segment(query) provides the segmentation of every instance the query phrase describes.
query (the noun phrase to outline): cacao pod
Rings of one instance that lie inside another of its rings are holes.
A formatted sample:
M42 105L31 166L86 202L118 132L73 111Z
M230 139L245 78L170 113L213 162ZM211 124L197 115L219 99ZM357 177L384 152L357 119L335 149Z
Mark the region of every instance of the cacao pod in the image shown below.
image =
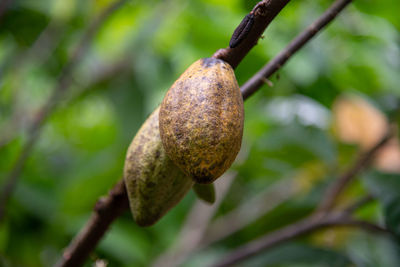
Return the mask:
M221 60L212 58L205 58L195 62L179 77L168 91L161 104L159 120L161 140L167 154L184 173L193 178L196 183L211 183L225 172L231 165L240 149L243 131L244 116L243 99L232 67L227 63Z
M193 181L178 168L166 154L161 141L159 131L159 107L148 117L134 138L128 149L124 169L124 179L128 195L131 211L136 222L141 226L148 226L153 224L161 218L166 212L177 204L192 187Z

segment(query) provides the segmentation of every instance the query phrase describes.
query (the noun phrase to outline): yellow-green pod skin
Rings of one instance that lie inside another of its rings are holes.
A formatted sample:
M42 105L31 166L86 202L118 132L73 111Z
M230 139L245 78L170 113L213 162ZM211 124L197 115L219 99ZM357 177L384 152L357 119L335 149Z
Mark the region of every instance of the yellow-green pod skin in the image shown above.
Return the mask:
M195 183L211 183L225 172L231 165L235 159L240 149L243 132L244 115L243 100L233 69L229 64L221 60L212 58L205 58L197 61L190 66L171 87L164 98L160 110L160 132L162 141L167 154L182 171L194 179Z
M149 116L134 138L128 149L124 169L124 179L128 195L130 207L134 218L138 225L143 226L150 226L159 220L164 214L178 203L190 189L194 182L180 170L169 158L166 154L161 141L159 131L159 107Z

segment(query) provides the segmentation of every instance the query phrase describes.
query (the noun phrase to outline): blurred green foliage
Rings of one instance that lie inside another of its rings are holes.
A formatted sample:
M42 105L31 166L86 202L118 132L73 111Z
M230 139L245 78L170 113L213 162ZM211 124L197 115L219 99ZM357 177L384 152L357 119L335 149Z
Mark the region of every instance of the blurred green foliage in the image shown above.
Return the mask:
M7 209L7 218L0 226L0 266L52 266L62 254L62 250L85 223L97 199L106 193L121 177L126 149L142 122L160 102L167 89L190 64L199 58L211 56L217 49L227 46L232 32L257 1L233 0L149 1L129 1L106 21L73 72L72 84L45 126L23 170L16 190ZM291 59L281 71L271 79L275 85L271 88L266 86L245 103L246 121L241 160L233 166L239 173L216 215L222 216L275 182L288 177L295 177L311 185L300 189L301 194L283 203L244 229L194 255L184 266L203 266L233 248L273 230L298 220L311 212L319 202L326 186L339 171L350 165L358 148L340 143L333 133L331 108L336 97L343 93L358 93L385 112L390 112L396 99L400 96L400 25L399 6L397 0L357 1L349 7L327 28ZM25 141L28 127L53 90L61 70L91 21L113 1L42 0L32 1L16 0L11 2L0 21L0 183L3 184ZM256 257L242 266L400 266L400 255L393 240L355 231L346 238L345 244L334 248L314 243L309 237L294 241ZM182 202L153 227L143 229L137 226L128 213L115 222L92 256L88 266L98 257L108 260L109 266L148 266L164 251L172 246L195 199L192 191ZM279 15L267 30L264 37L237 68L236 74L239 84L243 83L325 10L332 1L292 1ZM371 173L365 184L357 182L347 197L356 197L368 191L369 185L384 197L388 190L396 188L390 201L383 200L382 205L370 205L363 209L362 217L379 221L389 212L388 225L399 234L399 175L389 178L396 186L386 186L381 174Z

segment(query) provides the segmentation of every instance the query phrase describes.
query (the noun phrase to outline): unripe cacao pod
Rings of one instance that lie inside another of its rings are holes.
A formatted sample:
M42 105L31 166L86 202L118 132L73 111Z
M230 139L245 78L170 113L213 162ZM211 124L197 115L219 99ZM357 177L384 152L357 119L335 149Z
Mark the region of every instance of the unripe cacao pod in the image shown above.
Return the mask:
M178 203L193 185L193 181L178 168L166 154L161 141L159 133L159 107L149 116L134 138L128 149L124 169L124 179L128 195L131 211L136 222L141 226L148 226L153 224L157 221L170 209Z
M243 131L244 116L243 99L232 68L229 64L221 60L212 58L205 58L195 62L179 77L168 91L161 104L159 120L161 137L166 153L182 171L194 179L195 183L211 183L225 172L231 165L240 149Z

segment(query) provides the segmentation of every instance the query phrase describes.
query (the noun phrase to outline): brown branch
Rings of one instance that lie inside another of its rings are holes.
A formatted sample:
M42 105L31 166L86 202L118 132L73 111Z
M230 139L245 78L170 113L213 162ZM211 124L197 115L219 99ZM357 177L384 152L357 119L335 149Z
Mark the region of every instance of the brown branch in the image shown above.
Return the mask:
M319 23L315 23L313 27L310 27L303 32L285 49L259 72L248 81L244 85L241 90L244 98L245 99L260 88L267 77L271 76L275 72L296 52L306 43L319 31L332 20L336 17L336 16L351 0L339 0L319 19ZM263 13L266 24L261 32L261 24L260 20L262 16L259 14L260 17L254 23L257 30L252 30L246 38L240 45L233 49L229 48L218 50L212 57L222 59L236 67L260 37L265 28L279 12L288 2L288 0L284 1L275 0L268 1L261 1L253 10L257 10L257 8L265 8L269 6L268 10L272 10L272 14ZM93 217L88 222L85 228L86 235L80 235L74 239L76 243L87 243L86 237L91 235L94 230L89 226L93 225ZM112 210L116 207L115 200L113 195L109 195L106 200L103 210ZM95 233L101 235L91 241L90 246L93 249L105 231L101 233ZM77 253L81 253L76 246L71 249L72 244L67 249L70 255ZM113 221L108 218L103 218L108 221L108 226ZM90 251L86 250L86 257ZM125 194L124 198L128 198Z
M52 94L36 116L36 118L28 130L28 134L27 141L23 147L21 152L7 178L0 196L0 223L5 215L5 210L7 203L15 188L24 165L31 152L34 145L41 132L42 127L47 119L49 117L71 83L72 82L71 75L72 72L83 56L92 40L94 36L109 16L128 0L118 0L109 6L96 18L83 35L68 61L62 70Z
M246 99L254 93L265 83L265 79L270 77L274 73L280 69L287 61L290 57L306 44L309 41L322 29L329 24L352 0L336 0L323 14L320 18L319 18L304 31L292 40L287 47L283 50L273 59L259 71L241 87L241 89L244 99Z
M107 230L112 221L119 217L129 206L128 198L127 198L125 186L122 179L109 193L108 197L102 198L96 203L94 210L95 211L89 220L89 222L73 240L68 248L64 251L62 259L57 264L58 267L75 266L82 266L88 255L93 249Z
M360 155L358 159L345 173L335 180L334 184L330 187L329 187L327 192L318 209L319 212L325 212L333 208L336 200L340 194L346 187L356 176L359 172L369 165L369 164L374 157L377 151L385 145L389 141L393 134L393 131L389 130L371 149Z
M254 22L248 34L238 46L234 48L226 48L218 50L213 56L215 58L221 59L230 64L235 69L238 65L252 48L255 46L265 30L271 22L276 16L286 5L290 0L264 0L256 4L251 13L254 17Z
M271 233L237 249L227 255L221 260L214 264L213 267L218 267L231 266L240 262L260 252L276 246L284 242L314 231L327 227L338 226L345 226L356 227L368 231L384 233L388 233L387 230L379 226L365 221L355 220L349 217L347 213L333 213L326 216L311 216L299 222L293 224Z

